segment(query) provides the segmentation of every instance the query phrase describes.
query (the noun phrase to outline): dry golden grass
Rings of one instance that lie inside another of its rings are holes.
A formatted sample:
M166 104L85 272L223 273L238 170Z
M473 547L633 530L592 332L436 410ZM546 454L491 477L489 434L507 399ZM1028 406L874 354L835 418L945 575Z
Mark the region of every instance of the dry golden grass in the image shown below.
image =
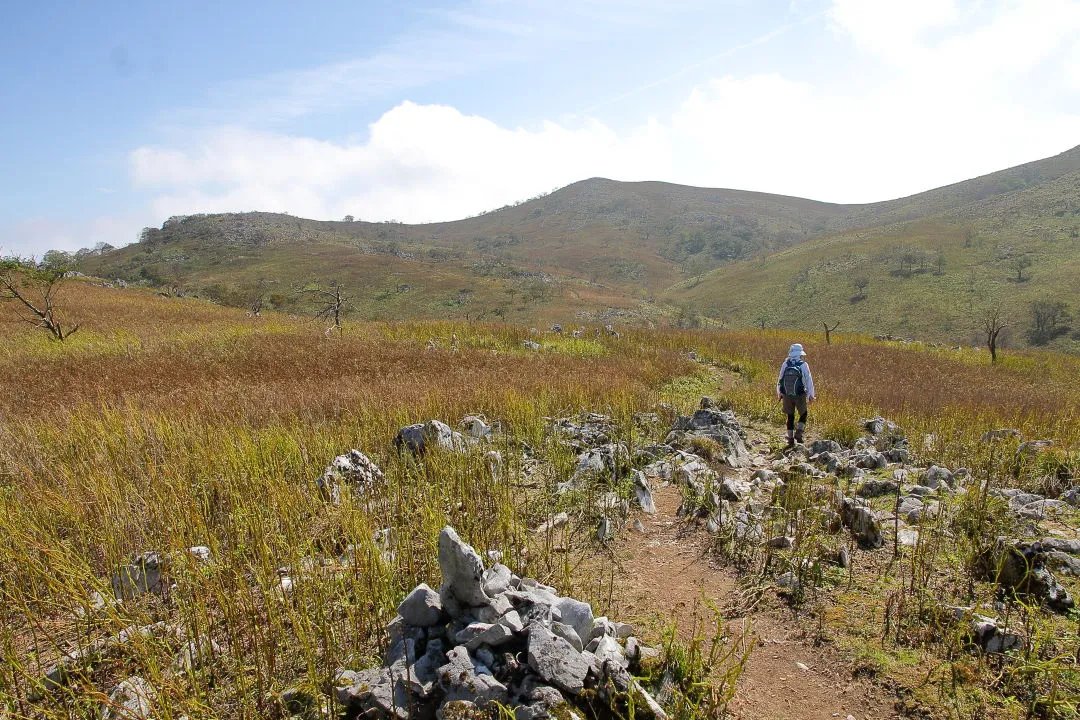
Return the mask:
M418 581L436 581L434 538L446 522L479 548L501 548L512 567L570 589L596 587L591 578L575 577L566 554L529 546L527 529L553 509L550 498L519 485L522 439L563 473L573 457L549 438L547 418L591 410L612 414L633 440L631 414L673 399L684 409L702 394L721 394L741 415L778 420L770 386L789 341L806 342L822 400L813 407L814 428L880 413L899 421L913 438L934 434L924 453L949 464L982 467L987 450L977 439L988 428L1014 425L1031 437L1054 437L1065 451L1076 443L1077 359L1041 354L1011 355L995 369L976 353L918 349L844 338L830 346L777 333L625 332L579 340L545 333L539 353L523 349L524 327L460 323L347 324L344 338L330 338L308 321L280 316L257 318L204 303L71 283L65 300L86 329L62 345L29 328L13 327L0 348L0 660L0 706L20 717L72 717L95 711L100 692L129 674L141 673L160 690L163 717L262 717L283 711L276 697L291 682L320 689L339 664L356 664L375 654L384 626L404 592ZM223 649L214 666L189 678L166 671L177 644L160 637L119 654L43 704L26 703L27 692L62 651L131 625L161 621L217 639ZM401 425L436 418L450 422L477 411L502 424L503 474L493 477L480 452L437 454L420 464L394 454L390 440ZM150 548L165 553L176 590L163 599L144 599L87 613L94 590L104 590L115 567ZM314 480L333 457L353 446L369 454L386 470L386 486L334 507L317 494ZM684 354L692 347L705 359L738 372L742 379L722 388ZM211 547L213 563L201 566L186 553L193 544ZM280 591L279 569L287 566L296 586L290 594ZM395 529L389 549L373 537L382 527ZM1018 481L1036 483L1038 467L1021 472Z

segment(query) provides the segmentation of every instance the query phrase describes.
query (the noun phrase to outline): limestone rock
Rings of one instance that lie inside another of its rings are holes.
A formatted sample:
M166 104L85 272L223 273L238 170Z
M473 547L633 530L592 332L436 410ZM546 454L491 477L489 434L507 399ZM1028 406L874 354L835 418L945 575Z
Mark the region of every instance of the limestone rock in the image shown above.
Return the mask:
M109 695L108 701L103 707L101 715L102 720L149 720L155 716L154 703L158 694L148 681L138 676L132 676L122 682L113 689Z
M351 449L349 452L336 457L317 480L317 486L324 497L335 503L340 502L342 486L349 485L356 491L369 491L383 480L384 476L380 468L368 456L356 449Z
M444 586L458 602L467 607L486 606L491 600L483 589L482 583L484 568L482 560L473 548L462 541L452 527L447 526L440 532L438 557L444 580Z
M879 548L884 546L885 542L884 537L871 509L864 506L857 505L855 501L849 498L844 498L841 509L841 516L843 524L850 529L861 546L869 548Z
M420 583L401 603L397 609L398 614L410 625L421 627L429 627L437 624L443 615L443 608L439 594L433 590L425 583Z
M578 695L584 688L584 681L589 670L589 664L583 659L582 654L574 649L568 641L555 635L549 630L541 625L533 625L529 632L527 656L529 666L545 681L572 695Z

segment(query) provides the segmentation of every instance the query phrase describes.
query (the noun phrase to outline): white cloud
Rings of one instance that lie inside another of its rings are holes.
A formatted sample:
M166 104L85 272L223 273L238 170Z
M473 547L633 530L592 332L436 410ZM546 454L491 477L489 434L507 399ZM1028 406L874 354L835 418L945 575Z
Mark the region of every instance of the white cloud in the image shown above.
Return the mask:
M590 176L630 180L659 179L690 184L751 189L842 202L866 202L901 196L1059 152L1077 143L1080 115L1033 110L993 99L976 100L945 87L913 87L902 81L859 96L827 94L812 86L771 74L743 78L725 77L700 85L671 113L622 133L592 119L574 127L547 122L536 128L509 129L449 107L401 103L372 124L367 142L346 145L230 127L209 132L188 149L141 148L132 153L132 173L138 188L159 191L153 207L160 217L178 213L262 209L332 219L348 213L364 218L424 222L462 217Z
M744 188L842 202L866 202L898 197L1060 152L1080 142L1080 106L1059 100L1075 89L1080 61L1071 38L1080 35L1080 2L1065 0L979 2L972 0L834 0L827 17L842 43L852 42L863 61L882 60L879 83L866 92L793 81L778 73L720 77L698 85L682 103L629 130L618 131L595 120L512 129L450 107L402 102L370 125L367 140L338 143L230 126L208 130L183 147L143 147L130 156L135 186L158 192L153 207L159 217L185 212L266 209L322 218L345 215L416 222L458 218L594 175L630 180L659 179L688 184ZM611 9L602 0L583 8L590 13ZM643 0L632 12L651 12L651 0ZM1030 87L1041 86L1045 97L1030 97ZM1045 87L1062 89L1048 102Z

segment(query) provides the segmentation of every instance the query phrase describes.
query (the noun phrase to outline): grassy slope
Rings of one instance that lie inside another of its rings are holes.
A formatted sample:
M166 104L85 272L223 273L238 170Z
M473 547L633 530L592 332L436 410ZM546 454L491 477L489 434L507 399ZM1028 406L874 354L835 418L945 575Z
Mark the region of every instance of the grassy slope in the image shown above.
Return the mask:
M975 315L980 305L998 297L1012 310L1020 327L1027 325L1026 308L1034 300L1049 297L1068 300L1080 287L1080 172L1074 172L1049 182L920 219L846 232L779 252L761 260L728 266L670 289L665 297L699 308L702 312L735 325L753 324L764 315L768 325L810 330L819 329L822 321L841 322L841 328L858 332L900 334L965 342L977 338ZM925 272L899 276L894 250L905 245L945 256L944 274L935 273L932 263ZM1018 282L1010 256L1029 256L1033 265L1024 271L1024 281ZM867 298L859 300L853 282L856 277L868 278ZM1057 345L1071 348L1074 341L1063 337Z

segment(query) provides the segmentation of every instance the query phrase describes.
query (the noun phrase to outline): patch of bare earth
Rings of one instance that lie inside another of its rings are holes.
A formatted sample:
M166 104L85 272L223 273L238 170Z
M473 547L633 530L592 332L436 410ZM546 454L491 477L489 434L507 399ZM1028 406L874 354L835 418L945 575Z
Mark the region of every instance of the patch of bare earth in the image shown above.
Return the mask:
M758 720L845 720L849 715L859 720L894 718L893 698L882 688L854 676L850 663L831 644L815 644L800 627L799 620L780 602L766 599L747 617L754 646L730 709L734 717ZM702 527L684 522L676 513L681 500L677 487L670 485L654 490L657 514L640 516L646 532L621 532L613 546L620 570L614 580L613 605L620 617L631 618L647 627L677 619L681 634L691 633L695 609L701 609L703 598L721 608L727 605L737 591L736 572L711 559L707 550L708 536ZM737 624L745 620L734 619L727 622Z

